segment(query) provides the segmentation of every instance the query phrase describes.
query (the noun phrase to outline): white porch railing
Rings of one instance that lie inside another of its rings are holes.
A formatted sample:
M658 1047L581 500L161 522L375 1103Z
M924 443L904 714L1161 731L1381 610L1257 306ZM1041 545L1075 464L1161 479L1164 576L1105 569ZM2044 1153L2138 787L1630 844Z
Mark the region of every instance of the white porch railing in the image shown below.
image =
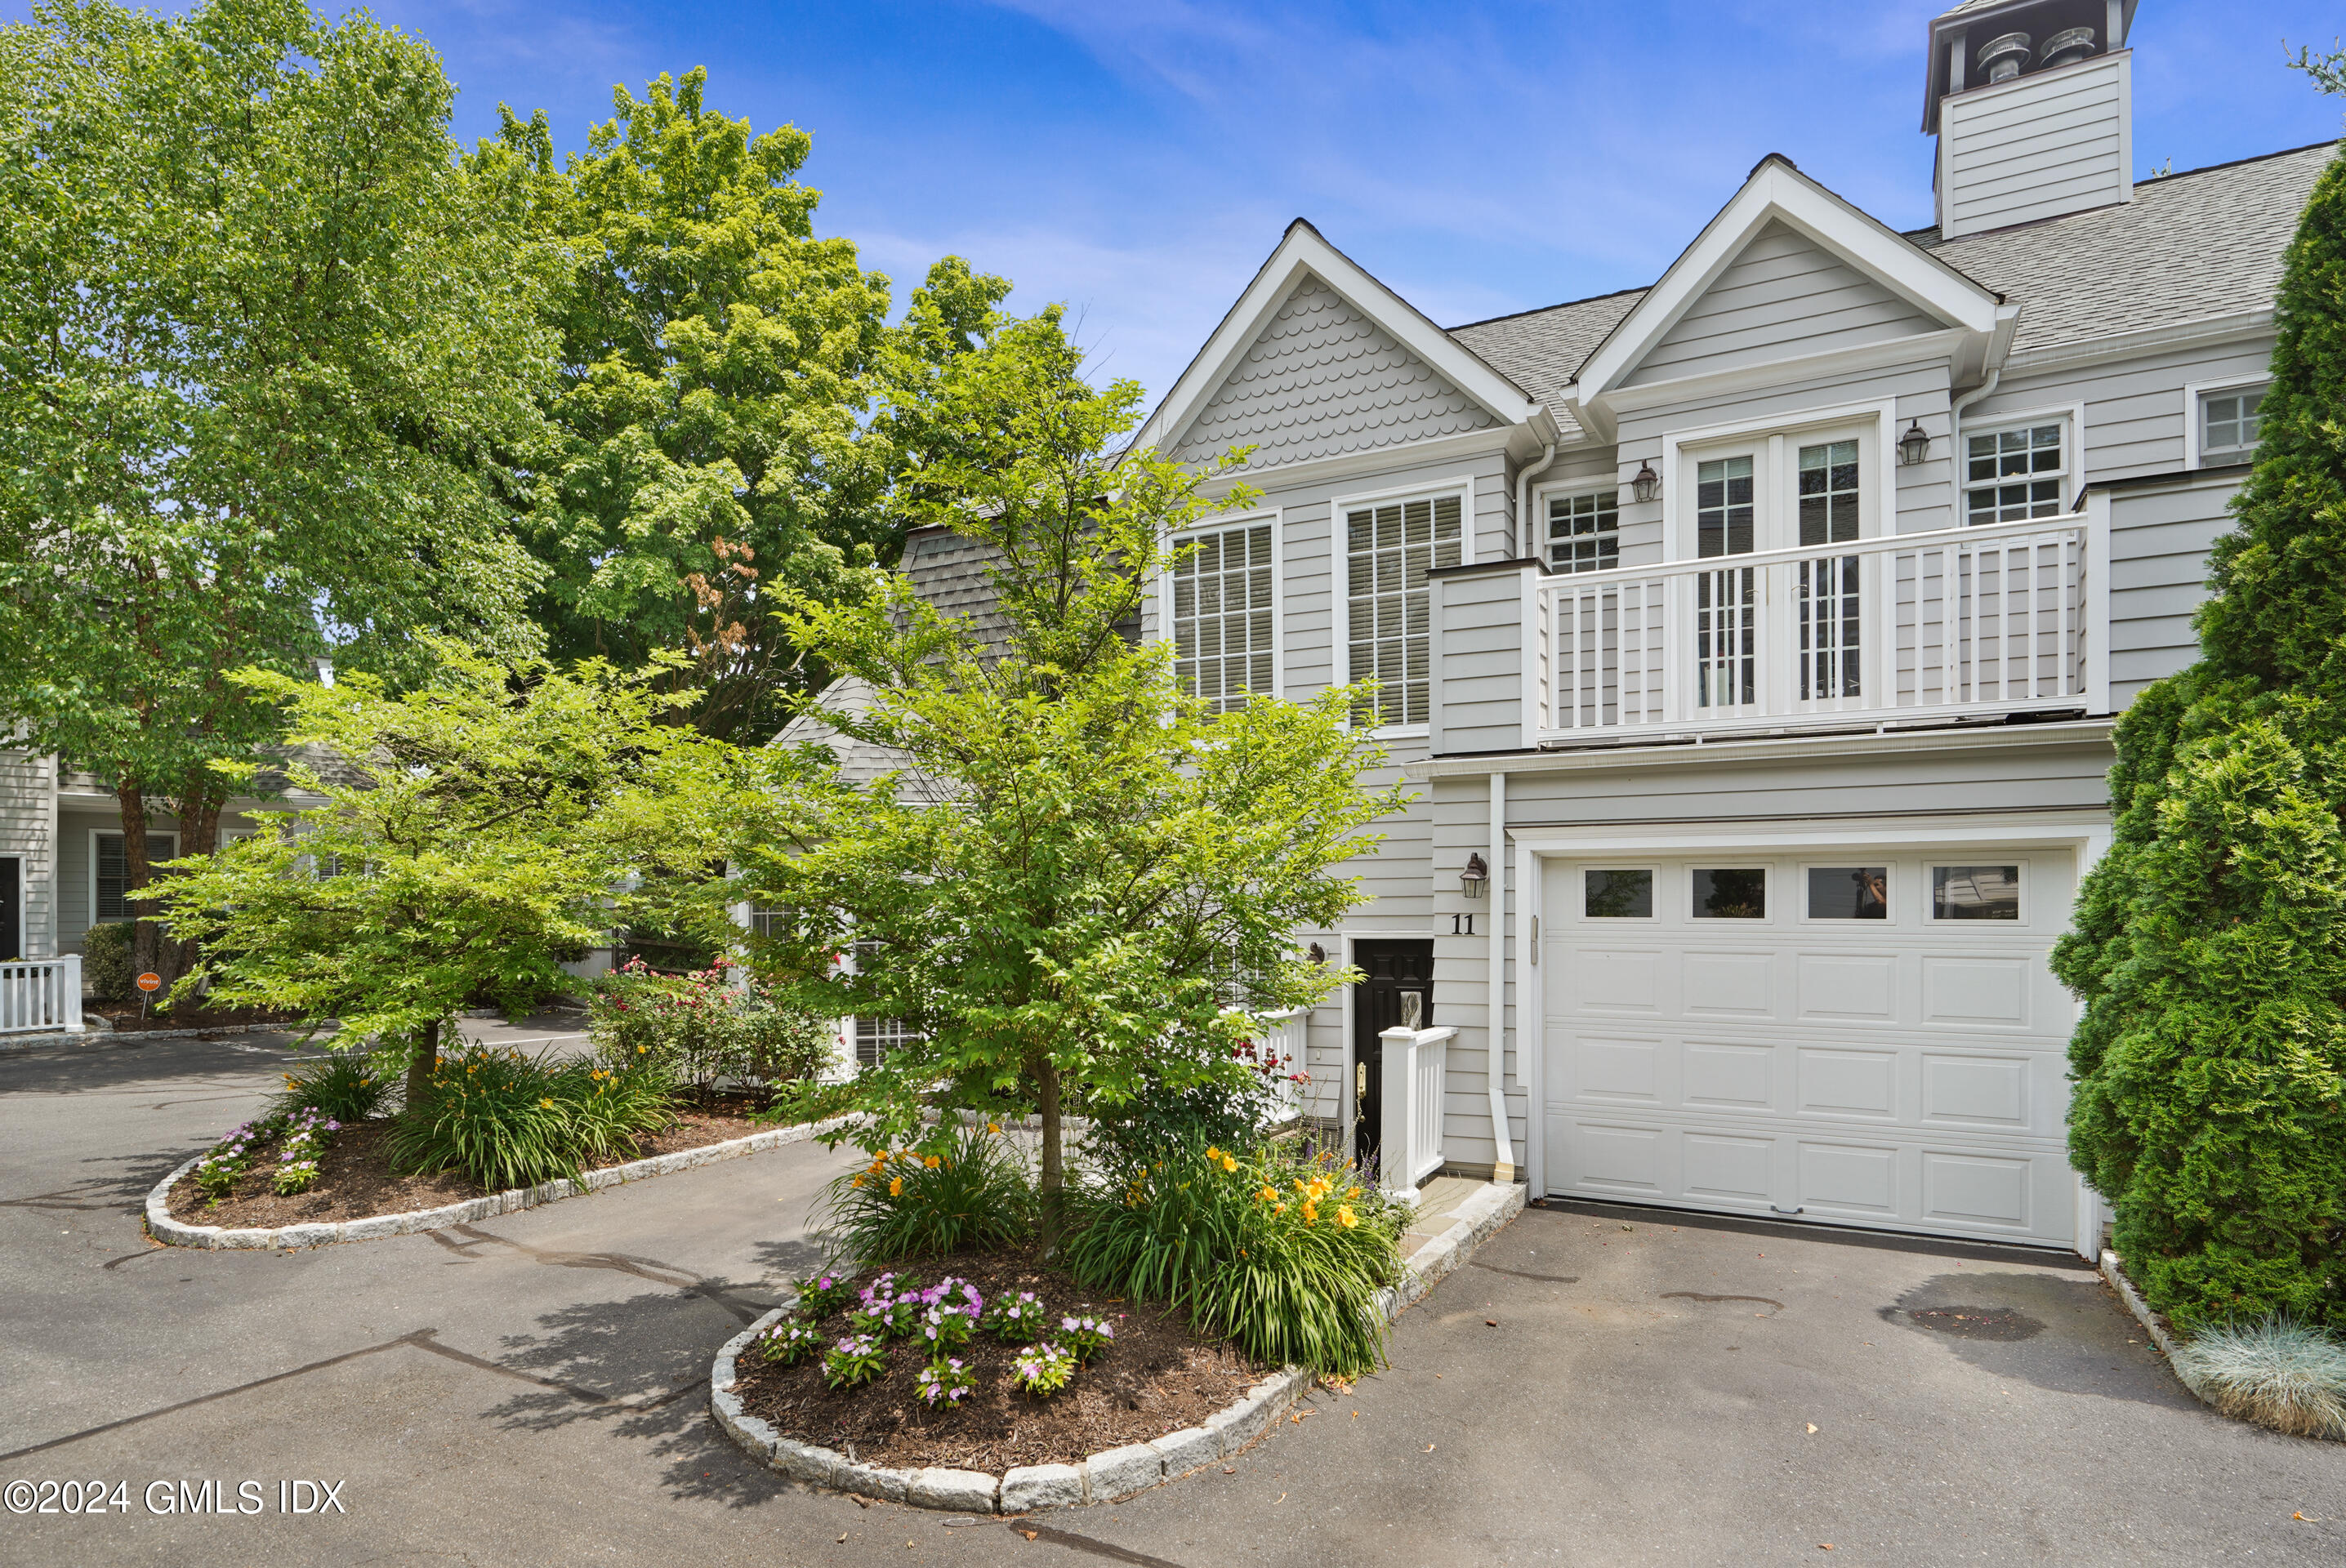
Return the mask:
M1458 1033L1454 1026L1418 1031L1399 1027L1382 1031L1380 1148L1382 1186L1394 1196L1409 1196L1443 1164L1443 1100L1447 1042Z
M1257 1063L1272 1077L1273 1106L1268 1117L1269 1125L1288 1122L1303 1114L1308 1084L1306 1041L1309 1009L1298 1008L1285 1012L1255 1015L1254 1046L1259 1054Z
M1545 578L1528 649L1545 741L1638 731L1760 728L1813 719L1867 719L2075 708L2086 692L2087 628L2088 529L2082 518L2002 524Z
M0 1034L83 1030L81 957L76 953L52 959L0 964Z

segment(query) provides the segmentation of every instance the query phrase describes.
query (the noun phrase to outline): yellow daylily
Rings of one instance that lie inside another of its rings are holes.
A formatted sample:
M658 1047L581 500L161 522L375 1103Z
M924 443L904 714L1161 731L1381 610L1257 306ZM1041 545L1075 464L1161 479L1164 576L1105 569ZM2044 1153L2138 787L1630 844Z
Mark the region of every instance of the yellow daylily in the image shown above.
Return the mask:
M901 1176L892 1179L890 1189L891 1197L901 1196L903 1184Z
M541 1098L541 1108L552 1109L554 1105L554 1101L549 1097Z
M1307 1201L1302 1208L1307 1225L1315 1222L1317 1217L1317 1203Z
M936 1169L940 1167L941 1162L939 1156L924 1156L923 1163L926 1168Z
M1339 1207L1336 1217L1341 1226L1348 1229L1356 1227L1358 1223L1357 1217L1350 1206Z
M989 1133L998 1135L1003 1131L1000 1123L989 1122L987 1125Z
M1274 1202L1278 1196L1276 1188L1267 1185L1260 1190L1259 1196L1261 1201L1268 1202Z

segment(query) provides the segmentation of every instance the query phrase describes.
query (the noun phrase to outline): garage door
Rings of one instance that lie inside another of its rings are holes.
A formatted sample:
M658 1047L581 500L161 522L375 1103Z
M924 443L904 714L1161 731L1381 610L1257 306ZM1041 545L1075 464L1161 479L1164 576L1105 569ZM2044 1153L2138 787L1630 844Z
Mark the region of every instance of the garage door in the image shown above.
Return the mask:
M2066 1245L2075 1230L2075 1186L2064 1152L2066 1050L2076 1005L2046 968L2046 950L2066 926L2075 874L2067 850L1964 850L1548 860L1544 874L1545 1122L1546 1185L1553 1193L1933 1233Z

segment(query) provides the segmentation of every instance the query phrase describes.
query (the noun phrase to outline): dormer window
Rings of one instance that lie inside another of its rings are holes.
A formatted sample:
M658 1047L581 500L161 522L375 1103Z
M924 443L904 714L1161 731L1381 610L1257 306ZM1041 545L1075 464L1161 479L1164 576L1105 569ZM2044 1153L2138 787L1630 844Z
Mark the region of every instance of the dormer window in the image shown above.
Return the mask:
M2253 453L2260 435L2260 409L2265 391L2264 387L2236 389L2201 396L2199 407L2201 459L2206 463L2218 463L2247 461Z
M2063 423L2053 422L1971 434L1966 441L1965 521L1977 525L2059 515L2065 507L2066 445Z

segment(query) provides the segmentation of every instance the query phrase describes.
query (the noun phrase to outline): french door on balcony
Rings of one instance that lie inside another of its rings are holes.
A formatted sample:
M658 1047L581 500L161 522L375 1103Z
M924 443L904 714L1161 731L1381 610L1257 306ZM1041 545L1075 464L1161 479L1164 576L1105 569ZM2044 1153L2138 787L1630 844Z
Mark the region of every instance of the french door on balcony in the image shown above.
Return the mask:
M1865 563L1858 555L1818 556L1799 560L1783 575L1750 566L1725 566L1701 571L1692 579L1693 705L1698 717L1726 717L1759 711L1836 706L1864 695ZM1796 529L1769 524L1760 503L1754 455L1741 454L1701 461L1697 467L1696 545L1698 560L1726 559L1760 553L1763 534L1793 535L1770 543L1808 548L1859 540L1861 529L1860 442L1848 439L1800 446L1797 458ZM1796 629L1790 670L1770 669L1763 651L1767 601L1790 588ZM1769 689L1780 678L1790 688L1780 693Z
M1760 585L1753 568L1729 566L1703 572L1693 579L1695 703L1705 714L1731 714L1755 708L1760 697L1759 622ZM1743 454L1702 462L1698 468L1697 541L1698 557L1711 559L1753 554L1756 548L1756 500L1753 456Z

